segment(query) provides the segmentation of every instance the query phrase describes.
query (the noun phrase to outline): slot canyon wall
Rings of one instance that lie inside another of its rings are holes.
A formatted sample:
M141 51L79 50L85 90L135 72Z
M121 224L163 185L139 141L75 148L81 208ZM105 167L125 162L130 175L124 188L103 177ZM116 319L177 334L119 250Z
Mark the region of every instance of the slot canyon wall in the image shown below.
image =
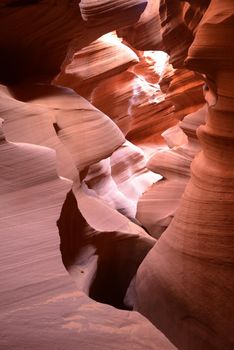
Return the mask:
M234 113L234 45L231 39L234 31L234 0L174 0L79 0L3 0L0 5L0 167L1 297L1 349L68 349L95 350L99 349L206 350L230 350L234 348L233 326L234 322Z

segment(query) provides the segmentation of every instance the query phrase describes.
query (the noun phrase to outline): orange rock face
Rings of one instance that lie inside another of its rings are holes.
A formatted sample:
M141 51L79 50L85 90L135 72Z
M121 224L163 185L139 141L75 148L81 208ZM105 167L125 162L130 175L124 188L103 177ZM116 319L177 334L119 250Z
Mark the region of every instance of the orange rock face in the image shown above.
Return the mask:
M233 215L234 209L233 184L233 119L231 115L233 111L233 70L230 64L234 52L233 45L228 39L233 31L233 1L223 1L221 7L218 1L212 0L195 34L195 40L188 50L187 67L200 72L206 75L209 88L206 94L207 103L206 124L198 128L198 136L201 143L202 150L193 161L191 169L192 176L187 186L176 214L171 224L148 255L138 271L137 278L137 308L164 332L181 349L232 349L234 345L232 326L234 321L233 296L234 279L233 262Z
M132 126L132 118L129 112L130 107L134 89L134 83L137 79L134 73L127 71L125 71L101 82L98 85L93 91L91 97L91 101L93 105L102 111L112 119L118 126L125 135L131 130ZM111 102L107 104L107 100ZM112 89L109 88L112 86Z
M144 11L141 15L139 20L131 26L126 26L118 30L118 35L126 40L130 45L139 50L163 50L163 43L161 33L161 26L159 14L159 5L160 1L156 0L148 0L147 5Z
M1 296L1 349L34 350L50 349L115 350L130 349L143 350L230 350L234 348L233 328L234 320L234 243L234 187L233 129L234 92L233 0L174 0L60 0L2 0L0 6L0 166Z
M71 280L64 269L58 247L59 241L57 236L56 221L59 216L66 192L70 190L72 182L57 176L55 167L56 159L55 152L50 148L24 143L13 143L5 140L2 128L0 128L0 169L1 183L0 187L1 199L1 251L1 328L2 336L0 340L1 348L38 349L49 347L53 350L65 345L67 349L74 349L77 345L85 349L91 349L95 350L103 346L111 349L125 349L126 344L139 350L147 343L148 349L159 349L172 350L176 348L141 315L135 312L118 310L110 306L95 302L86 296ZM144 244L137 235L132 238L136 244L143 247L142 254L151 246L152 242ZM75 231L66 229L66 242L71 238ZM103 257L107 257L114 252L101 244L106 253ZM68 209L70 214L77 210L76 206L70 205ZM131 240L126 239L123 244L130 245ZM72 238L72 246L74 250L76 240ZM79 222L80 217L77 213L75 221ZM87 272L83 264L81 271ZM94 242L102 242L97 237ZM112 234L106 243L113 239ZM87 281L87 274L82 273ZM97 286L95 297L99 290ZM137 258L141 260L139 252ZM60 243L64 244L63 237ZM73 220L73 228L76 226ZM79 230L83 228L79 224ZM70 260L73 254L69 254ZM131 328L131 336L128 335Z
M87 22L88 26L93 26L97 27L101 25L107 26L109 23L116 28L125 26L132 23L136 22L145 8L147 4L147 0L130 0L126 5L126 2L122 0L113 1L111 0L105 1L85 0L81 0L79 5L83 19Z
M76 92L83 96L89 97L90 93L98 83L102 80L127 70L128 67L138 62L138 58L134 52L120 41L116 36L110 34L106 34L86 47L73 54L68 52L67 58L63 63L63 67L61 72L54 80L54 84L73 88ZM115 59L118 54L118 60Z

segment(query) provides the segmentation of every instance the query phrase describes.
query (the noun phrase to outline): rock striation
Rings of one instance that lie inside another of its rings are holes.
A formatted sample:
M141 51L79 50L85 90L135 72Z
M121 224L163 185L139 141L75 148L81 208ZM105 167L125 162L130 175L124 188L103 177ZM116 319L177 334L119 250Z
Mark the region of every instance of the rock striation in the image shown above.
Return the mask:
M73 89L79 94L85 97L89 97L92 91L100 81L126 70L130 66L138 62L138 58L134 52L128 47L122 44L120 40L113 34L110 33L105 35L73 54L69 52L62 66L62 70L53 82L55 85L59 85L69 87ZM116 60L116 55L118 55L118 60ZM74 51L72 47L70 51Z
M159 5L160 1L156 0L148 0L147 5L144 10L137 22L130 26L125 26L121 28L117 31L118 35L121 37L134 48L141 51L148 50L163 50L163 44L161 32L161 26L159 12Z
M55 165L56 160L55 151L46 147L23 143L15 143L7 141L1 128L0 156L1 230L1 304L1 335L0 344L2 349L12 348L23 349L44 349L48 346L52 349L64 348L71 349L78 347L91 350L104 349L125 349L126 345L140 350L145 344L148 349L173 350L174 346L140 314L133 312L118 310L110 306L95 302L79 291L67 274L62 264L59 249L59 239L57 235L56 222L66 193L70 188L72 183L57 176Z
M206 124L199 127L197 132L203 149L195 158L191 167L191 178L183 195L180 205L172 222L143 262L138 271L136 284L137 296L136 308L145 315L166 334L181 349L231 349L234 344L233 334L231 330L234 318L233 301L233 226L233 163L233 119L231 115L233 108L233 97L232 92L233 70L230 63L233 58L233 47L228 38L233 30L233 2L224 0L221 7L217 0L212 0L196 30L195 39L189 49L186 64L188 68L198 71L206 75L208 87L206 96L207 104Z
M186 1L152 0L60 0L3 0L0 5L0 180L1 206L0 210L1 250L1 332L0 347L4 349L95 349L228 350L234 349L233 326L234 321L233 222L234 203L233 114L233 69L234 49L232 41L234 4L232 0L190 0Z
M101 25L106 25L110 24L116 28L120 27L124 27L129 24L134 23L138 20L141 14L145 8L147 4L147 0L131 0L127 3L123 0L112 1L114 0L103 1L87 0L80 0L80 6L81 14L83 18L87 23L88 26L97 27Z

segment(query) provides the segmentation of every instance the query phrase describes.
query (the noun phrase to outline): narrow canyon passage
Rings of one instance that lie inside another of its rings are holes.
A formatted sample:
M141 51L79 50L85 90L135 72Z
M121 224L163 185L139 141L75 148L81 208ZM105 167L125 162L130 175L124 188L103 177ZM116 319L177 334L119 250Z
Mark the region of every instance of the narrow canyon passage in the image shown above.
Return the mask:
M96 83L92 93L89 86L89 100L113 120L123 132L127 141L112 153L110 157L88 167L82 173L82 184L77 194L77 188L69 193L64 204L58 224L61 241L61 251L64 264L76 282L80 290L84 290L94 300L112 305L122 309L132 309L135 301L135 275L140 264L154 244L161 234L170 223L190 175L189 168L193 156L199 149L194 150L188 143L189 138L179 125L175 115L172 99L167 100L159 84L173 84L174 70L170 64L168 55L161 51L140 51L134 65L120 73ZM78 68L80 59L86 67L86 74L90 75L105 69L113 57L107 52L114 49L135 56L134 52L125 47L113 33L101 37L95 44L98 48L93 44L77 53L75 59ZM204 103L202 91L202 81L184 71L186 81L191 79L188 84L187 94L197 93L198 106L192 106L193 99L189 97L185 107L182 103L178 111L182 114L188 103L191 110L199 109L200 104ZM81 161L75 138L80 138L80 125L74 134L74 140L71 140L71 134L67 134L66 145L72 152L76 152L77 161ZM66 135L58 121L58 138ZM88 58L100 67L88 66ZM162 131L167 135L164 139L161 135ZM79 82L76 88L80 94ZM147 197L151 198L149 207ZM82 171L82 163L78 167ZM194 132L193 138L197 139ZM104 142L101 137L99 142ZM94 215L98 211L100 215ZM104 55L102 62L102 51Z
M1 336L0 347L5 350L79 349L84 350L112 349L193 350L232 350L234 346L232 327L234 323L234 173L233 70L234 48L231 38L234 30L234 5L232 0L181 1L157 0L79 0L41 0L37 1L3 0L0 5L0 181L1 207L0 211L1 263Z

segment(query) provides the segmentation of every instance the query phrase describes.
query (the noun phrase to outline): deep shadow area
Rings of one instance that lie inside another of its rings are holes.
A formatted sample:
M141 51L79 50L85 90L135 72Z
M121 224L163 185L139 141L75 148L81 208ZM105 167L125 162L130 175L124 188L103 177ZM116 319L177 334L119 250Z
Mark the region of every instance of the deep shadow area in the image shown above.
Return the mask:
M40 0L12 0L12 1L6 4L5 3L5 7L18 7L32 5L37 4L42 1Z
M88 295L93 299L99 302L109 304L117 308L124 309L130 309L132 308L124 303L124 298L131 282L134 277L139 266L145 256L154 245L154 241L150 238L140 236L126 233L112 232L97 232L88 225L78 209L76 200L72 191L67 194L66 200L63 205L60 217L57 223L61 241L60 248L64 265L68 271L73 265L80 266L89 264L91 255L96 257L97 262L93 274L93 278L89 285ZM84 274L81 279L85 281Z

